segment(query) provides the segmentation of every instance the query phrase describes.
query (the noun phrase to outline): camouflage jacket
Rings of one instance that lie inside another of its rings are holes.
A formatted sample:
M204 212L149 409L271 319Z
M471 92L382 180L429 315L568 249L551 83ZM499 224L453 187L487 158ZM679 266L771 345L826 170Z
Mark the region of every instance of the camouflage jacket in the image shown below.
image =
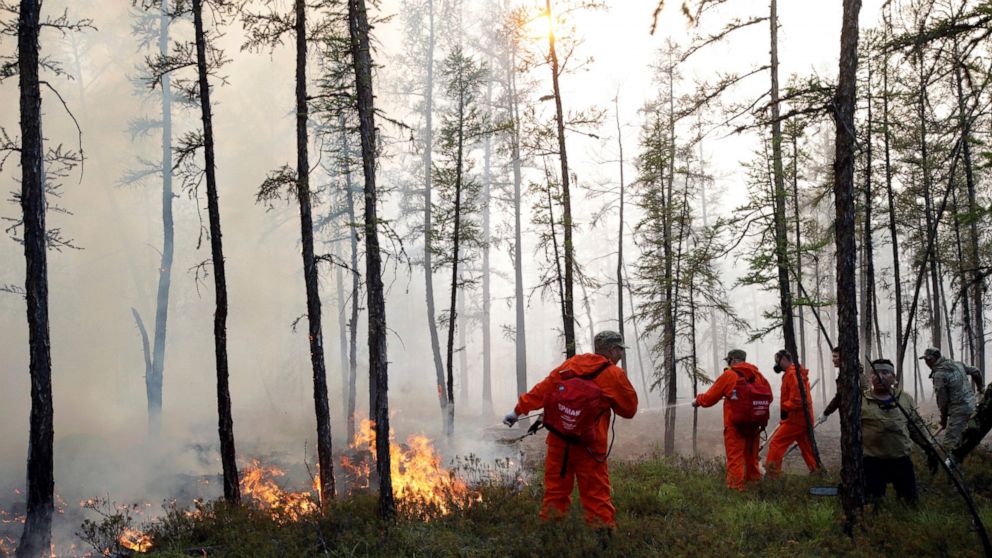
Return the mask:
M942 357L933 366L930 376L933 381L936 398L942 421L947 418L949 412L953 411L958 412L966 411L970 414L975 408L975 395L966 366L959 362Z

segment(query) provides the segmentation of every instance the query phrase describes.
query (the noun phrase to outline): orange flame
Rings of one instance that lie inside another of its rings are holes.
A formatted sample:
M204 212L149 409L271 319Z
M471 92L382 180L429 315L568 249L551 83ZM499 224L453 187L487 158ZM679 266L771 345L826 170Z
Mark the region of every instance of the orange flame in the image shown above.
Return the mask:
M393 490L400 511L427 519L433 516L446 515L454 509L468 506L480 499L479 495L471 491L466 483L444 468L431 440L424 435L413 435L408 437L404 447L390 441L390 468ZM363 419L350 447L367 449L373 456L376 438L374 421ZM353 464L348 458L342 458L342 465L355 473L357 478L368 486L372 466L367 462Z
M152 540L150 536L140 531L128 528L125 528L123 532L118 539L118 543L124 548L137 552L146 552L150 550L152 546Z
M318 507L308 492L284 492L272 479L285 475L285 471L273 466L262 466L258 460L252 460L243 471L240 486L243 495L252 499L260 508L271 511L273 516L281 520L295 521L304 515L316 511Z

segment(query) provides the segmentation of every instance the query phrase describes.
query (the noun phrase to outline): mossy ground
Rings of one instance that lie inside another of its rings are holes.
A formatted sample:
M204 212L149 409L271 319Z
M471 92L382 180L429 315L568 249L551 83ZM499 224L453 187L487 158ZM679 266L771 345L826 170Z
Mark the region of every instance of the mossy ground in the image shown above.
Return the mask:
M918 466L921 494L919 507L907 509L891 496L877 509L867 509L854 539L842 535L840 504L838 498L810 496L809 487L837 484L837 476L790 475L760 484L745 493L730 492L723 485L724 468L720 461L655 458L636 462L612 464L614 498L618 511L618 529L608 539L583 524L577 501L569 517L551 524L536 519L542 490L539 482L516 493L497 487L484 489L481 503L428 522L408 518L385 523L377 518L375 497L366 495L335 501L324 518L311 517L292 523L275 522L269 514L248 508L230 509L223 505L207 504L193 517L176 510L149 527L157 548L151 555L158 558L188 556L191 549L205 549L208 556L231 557L334 556L431 556L446 557L505 556L514 557L547 556L959 556L981 556L981 547L964 504L947 481L938 476L933 482L926 471ZM985 521L992 525L992 458L979 454L966 463L966 471Z

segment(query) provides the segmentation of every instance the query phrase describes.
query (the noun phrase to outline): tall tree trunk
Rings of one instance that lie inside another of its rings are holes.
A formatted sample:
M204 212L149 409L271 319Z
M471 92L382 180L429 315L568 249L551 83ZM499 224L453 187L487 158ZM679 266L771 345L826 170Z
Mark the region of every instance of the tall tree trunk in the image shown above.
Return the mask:
M365 187L364 194L364 223L366 243L366 279L368 302L369 340L370 414L375 419L376 449L376 470L379 480L379 515L384 518L395 517L395 505L391 480L389 432L387 333L380 250L377 228L376 181L376 130L374 120L374 102L368 16L364 0L349 0L348 5L350 42L355 73Z
M663 231L664 283L665 298L662 307L663 317L662 335L666 398L665 415L665 455L673 455L676 419L677 383L675 345L675 308L674 293L677 279L673 275L674 258L672 232L672 222L674 210L673 197L675 174L674 160L676 155L674 106L674 92L675 66L673 53L670 49L667 68L668 88L667 94L668 108L668 181L665 194L665 206L662 210Z
M696 307L694 277L694 272L688 280L689 294L688 298L690 314L690 325L691 377L693 401L695 401L698 394L698 362L696 342ZM693 456L698 456L698 407L693 406L692 429L692 448Z
M958 282L962 287L959 294L961 301L962 323L961 332L962 336L961 345L962 359L974 357L974 349L972 342L972 326L969 290L965 287L967 279L963 269L966 264L960 227L960 219L954 218L953 223L953 228L957 261ZM958 202L957 188L952 189L952 210L955 215L959 215L960 209ZM953 342L949 338L949 345L953 351ZM950 329L952 323L948 319L948 328ZM954 359L953 352L951 358Z
M428 14L428 36L426 82L424 94L425 104L424 115L425 119L424 130L425 137L424 156L424 261L426 298L428 327L436 376L436 386L442 417L442 422L446 428L448 413L448 398L445 386L445 376L439 339L433 281L432 242L433 219L432 214L432 189L433 167L432 159L433 141L433 75L435 39L434 32L434 0L427 0Z
M969 219L968 232L968 248L967 261L973 277L970 282L972 312L969 336L972 348L972 365L980 369L982 373L982 377L986 379L985 350L984 304L985 277L981 271L979 246L978 219L974 218ZM961 72L963 63L957 51L957 44L955 44L955 76L959 123L963 139L963 154L968 195L968 214L974 216L979 210L976 200L976 189L970 145L972 120L968 116ZM968 285L967 278L963 275L962 280L963 285ZM966 293L968 287L964 286L962 291Z
M867 120L865 128L865 153L866 161L864 191L864 210L862 228L864 238L862 250L863 257L862 310L861 316L862 322L863 350L867 359L872 360L874 356L874 346L872 334L874 303L873 299L875 278L873 261L874 257L872 231L873 222L872 217L873 196L872 183L873 174L872 107L871 83L872 83L871 61L869 57L865 60L867 72L866 102L867 106ZM880 352L882 347L877 347Z
M564 259L563 328L567 358L574 356L576 351L573 286L574 276L574 249L572 235L573 224L571 208L570 181L565 140L565 126L559 82L559 64L555 46L554 17L550 0L546 0L546 12L549 28L549 57L551 61L553 92L556 110L557 135L561 165L563 245Z
M338 310L339 365L341 376L341 390L342 404L344 411L344 419L346 424L348 419L347 406L347 397L349 386L349 375L348 356L349 352L348 335L348 320L347 315L349 300L345 293L344 283L345 279L343 266L337 265L335 269L335 287ZM344 262L345 248L339 244L335 249L336 256ZM346 440L350 442L354 437L348 433Z
M942 267L938 261L938 277L939 297L942 309L942 315L944 322L944 326L943 331L947 331L947 347L946 354L952 360L956 360L952 332L952 322L949 310L950 306L947 302L946 292L945 292ZM953 192L955 188L951 185L951 191ZM956 208L953 210L956 212Z
M925 398L926 394L920 373L919 359L913 359L914 367L914 398L920 401L920 391L922 391ZM917 327L913 325L913 332L912 334L914 355L919 354L918 347L918 342ZM919 389L916 388L917 385Z
M818 364L818 368L820 371L820 386L821 406L825 406L827 401L826 396L826 385L828 382L829 375L825 366L822 343L823 337L822 332L819 332L816 337ZM821 299L820 284L821 283L819 257L814 254L815 299L818 303Z
M302 254L307 303L309 346L313 373L315 410L317 427L318 472L320 484L319 494L322 511L326 511L328 505L335 493L335 481L333 473L332 439L322 332L321 300L319 294L318 274L314 252L312 219L309 182L308 136L307 131L308 112L306 78L307 49L306 0L295 0L296 88L297 194L300 211Z
M625 185L624 166L624 157L622 135L622 129L619 114L619 96L614 99L617 131L617 139L619 151L619 210L616 277L617 284L618 331L623 338L625 325L623 304L624 300L623 292L624 238ZM617 364L626 369L626 356Z
M799 191L798 187L799 161L798 141L799 131L797 130L791 137L793 154L792 169L792 192L795 228L795 241L796 259L795 278L798 289L802 289L803 272L802 257L801 215L799 209ZM798 304L799 345L798 345L800 362L806 363L806 338L804 312L803 306Z
M40 0L22 0L19 7L18 28L18 62L21 145L21 204L23 216L24 250L26 265L25 290L29 339L29 367L31 382L31 406L30 410L27 467L27 505L23 531L17 551L17 558L40 558L48 555L51 541L51 527L54 510L54 460L53 447L54 431L48 301L45 178L39 67Z
M900 257L895 206L895 198L893 188L893 174L891 160L891 132L889 124L889 99L890 93L888 83L889 71L888 66L889 58L888 53L883 53L883 62L882 98L883 106L883 133L885 168L885 176L889 222L888 222L892 248L896 335L895 334L896 351L903 336L903 317L902 282L900 268ZM902 385L903 379L903 360L898 358L896 364L897 381Z
M919 68L918 77L917 114L919 133L920 165L923 179L922 183L925 206L925 216L928 235L932 235L936 239L937 231L933 224L933 210L932 187L927 139L926 112L926 107L928 103L927 86L922 50L917 50L916 57ZM929 258L931 288L934 295L931 299L931 314L932 346L942 348L941 315L939 299L939 280L937 270L936 257Z
M482 404L482 415L487 418L494 416L492 396L492 340L491 315L491 270L490 255L491 233L492 140L491 134L486 134L484 140L482 202L482 309L481 323L483 352ZM493 96L493 81L488 78L486 93L486 110L492 110ZM489 67L493 67L491 57Z
M554 207L554 203L552 191L552 181L551 174L546 167L545 172L547 179L547 203L549 224L556 270L555 276L558 287L559 302L560 310L563 322L566 321L567 312L565 308L563 277L561 257L559 246L556 234Z
M787 217L785 205L785 190L782 157L782 140L779 99L777 31L778 31L777 0L770 0L770 72L771 78L770 101L772 124L772 138L773 176L775 188L775 198L774 219L781 313L783 322L783 333L785 348L796 361L795 373L799 379L799 386L803 384L795 334L792 301L788 271L788 258ZM807 391L800 389L807 432L817 465L822 467L810 417L810 403L807 399Z
M357 220L351 165L351 150L345 116L341 115L338 120L341 133L343 174L345 181L350 247L351 304L348 325L347 378L346 385L346 419L347 441L355 439L356 429L357 365L359 307L361 280L359 269L359 249L358 244L359 236L356 232Z
M448 332L446 362L447 370L447 414L446 433L449 438L454 435L454 372L453 368L454 336L457 326L457 318L458 314L456 305L459 288L459 266L461 230L462 182L464 143L464 93L460 93L459 97L455 189L455 202L453 222L453 230L452 263L450 291L450 302L448 318Z
M169 73L162 75L161 86L162 120L161 140L162 206L163 244L160 262L156 304L155 325L151 374L146 380L149 417L149 433L154 437L159 434L161 425L162 397L168 309L170 296L171 276L174 254L174 237L172 167L171 78ZM159 52L162 57L169 55L169 0L162 0L160 10Z
M203 135L205 166L212 263L214 275L216 307L214 318L214 331L217 377L218 421L225 500L231 504L240 504L239 476L237 468L230 394L227 350L226 323L228 310L225 265L223 253L215 164L211 106L206 54L206 43L202 15L202 0L192 0Z
M469 392L469 368L467 350L467 318L465 286L465 273L464 270L460 272L458 284L463 286L458 289L458 309L457 313L463 320L465 327L458 327L458 338L456 350L459 356L460 394L460 400L464 402L468 402Z
M686 230L688 226L688 212L689 174L687 172L683 192L682 208L680 212L678 236L675 240L675 269L673 277L674 290L669 290L670 300L666 316L666 328L670 332L663 337L666 344L664 352L669 374L669 389L667 394L665 444L666 455L673 455L675 450L675 433L677 422L677 375L676 342L677 333L674 316L678 314L680 297L679 292L682 281L682 262Z
M509 86L509 100L512 122L510 134L513 181L513 197L514 239L513 250L514 272L515 324L514 336L515 348L515 363L517 396L527 392L527 366L525 301L523 284L522 231L522 164L520 152L520 128L519 101L515 78L516 56L516 43L511 39L506 62L507 82Z
M859 354L857 328L858 324L855 276L856 258L854 186L855 158L855 120L858 50L858 17L861 6L860 0L844 0L840 48L838 86L834 100L836 131L834 172L835 182L835 227L837 266L838 346L840 350L841 430L842 463L841 480L841 501L845 517L844 530L851 537L862 511L864 500L864 474L862 462L861 404L858 366Z

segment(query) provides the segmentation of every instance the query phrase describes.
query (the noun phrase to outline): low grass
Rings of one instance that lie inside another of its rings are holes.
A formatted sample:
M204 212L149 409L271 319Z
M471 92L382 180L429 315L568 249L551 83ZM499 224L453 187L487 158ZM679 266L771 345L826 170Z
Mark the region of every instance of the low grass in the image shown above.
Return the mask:
M945 479L930 480L927 472L919 467L921 494L919 507L907 509L891 495L876 509L867 509L853 539L843 535L840 528L841 512L838 498L809 496L809 487L837 484L836 476L814 477L791 475L761 483L743 494L725 489L723 465L715 461L657 458L634 463L613 463L611 472L619 527L609 538L584 526L577 501L568 517L550 524L537 520L542 490L539 482L516 493L500 486L483 489L483 501L430 522L401 518L389 523L378 520L375 496L363 495L335 501L324 518L315 516L288 523L275 521L269 514L252 508L232 508L216 503L201 505L194 515L175 509L147 528L156 542L151 557L172 558L193 555L224 557L349 556L471 557L624 556L980 556L981 547L964 504ZM992 525L992 460L985 454L971 459L965 468L983 517Z

